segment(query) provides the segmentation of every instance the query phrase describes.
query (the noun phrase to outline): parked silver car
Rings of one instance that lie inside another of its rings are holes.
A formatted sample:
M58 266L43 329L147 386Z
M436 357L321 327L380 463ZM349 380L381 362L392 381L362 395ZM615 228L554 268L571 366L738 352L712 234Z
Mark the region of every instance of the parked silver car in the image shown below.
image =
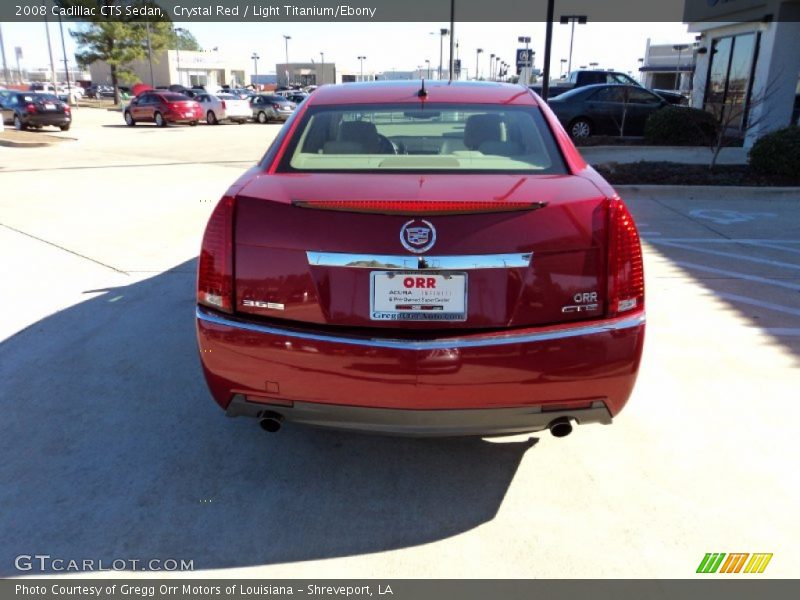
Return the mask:
M206 93L196 95L193 99L199 103L205 116L205 120L209 125L214 125L227 120L241 124L249 120L252 115L249 102L230 94L219 94L217 95Z
M266 94L260 94L252 97L250 101L253 119L258 122L263 124L272 121L286 121L292 114L297 105L278 95Z

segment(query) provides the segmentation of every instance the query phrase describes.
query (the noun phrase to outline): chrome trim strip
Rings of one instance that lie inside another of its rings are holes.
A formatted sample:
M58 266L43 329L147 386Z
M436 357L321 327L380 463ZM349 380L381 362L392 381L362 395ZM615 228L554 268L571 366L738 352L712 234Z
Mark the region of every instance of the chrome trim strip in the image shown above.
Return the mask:
M519 253L476 255L430 256L378 255L311 251L307 251L307 258L310 266L342 267L393 270L465 270L503 268L527 268L530 264L533 252Z
M522 343L528 343L546 341L611 332L637 327L645 323L645 313L640 313L601 324L579 325L572 328L485 336L457 337L433 340L408 340L385 338L359 338L306 332L289 328L282 328L244 321L231 317L225 317L198 305L196 311L197 319L208 323L255 332L329 343L334 343L404 350L423 350L486 347Z

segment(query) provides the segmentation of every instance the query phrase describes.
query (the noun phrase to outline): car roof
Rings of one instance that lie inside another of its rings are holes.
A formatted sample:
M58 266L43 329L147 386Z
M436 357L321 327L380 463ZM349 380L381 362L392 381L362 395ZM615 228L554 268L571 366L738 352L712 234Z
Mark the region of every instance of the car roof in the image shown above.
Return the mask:
M315 105L342 104L409 103L421 101L418 93L423 83L419 80L352 83L336 85L324 85L317 88L307 101ZM518 85L493 82L439 81L425 81L426 96L425 101L433 103L517 104L536 105L532 92L523 86Z

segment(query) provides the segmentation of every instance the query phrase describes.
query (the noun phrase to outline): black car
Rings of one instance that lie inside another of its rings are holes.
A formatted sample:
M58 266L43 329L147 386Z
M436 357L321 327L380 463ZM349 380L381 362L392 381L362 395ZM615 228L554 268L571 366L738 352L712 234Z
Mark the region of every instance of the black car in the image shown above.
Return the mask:
M22 130L30 127L37 128L44 126L58 126L63 132L70 129L72 119L69 105L57 98L54 94L48 93L22 92L14 92L0 98L0 109L4 123L13 124L17 130Z
M645 123L648 117L668 104L662 97L639 86L614 84L599 84L573 89L549 100L548 104L572 138L583 138L597 134L636 136L643 135Z

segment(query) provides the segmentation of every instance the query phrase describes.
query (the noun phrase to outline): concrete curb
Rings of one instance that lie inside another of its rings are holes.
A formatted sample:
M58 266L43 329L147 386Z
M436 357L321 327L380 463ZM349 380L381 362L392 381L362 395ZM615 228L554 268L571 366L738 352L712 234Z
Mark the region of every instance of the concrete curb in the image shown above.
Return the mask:
M753 186L740 186L678 185L633 184L629 185L612 185L617 191L646 192L670 196L683 195L689 197L713 195L713 199L724 201L732 197L745 196L752 197L753 194L768 195L775 195L794 194L800 199L800 186L783 187Z

